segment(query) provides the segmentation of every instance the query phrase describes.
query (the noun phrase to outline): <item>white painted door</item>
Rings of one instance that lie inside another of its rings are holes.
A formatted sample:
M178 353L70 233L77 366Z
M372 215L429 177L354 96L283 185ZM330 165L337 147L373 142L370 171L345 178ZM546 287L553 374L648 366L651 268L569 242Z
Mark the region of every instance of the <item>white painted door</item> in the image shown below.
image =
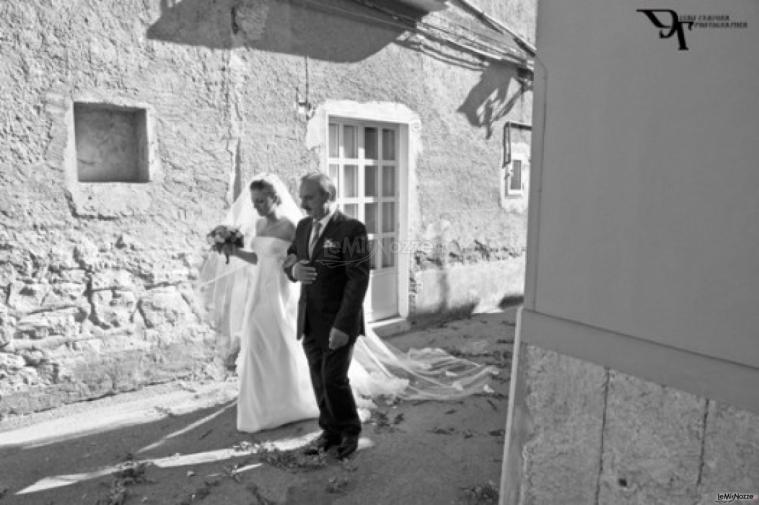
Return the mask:
M365 313L370 322L398 315L398 231L399 225L398 178L398 129L397 125L330 118L328 146L329 175L336 181L338 188L338 205L343 212L360 220L366 225L372 252L370 283L365 302Z

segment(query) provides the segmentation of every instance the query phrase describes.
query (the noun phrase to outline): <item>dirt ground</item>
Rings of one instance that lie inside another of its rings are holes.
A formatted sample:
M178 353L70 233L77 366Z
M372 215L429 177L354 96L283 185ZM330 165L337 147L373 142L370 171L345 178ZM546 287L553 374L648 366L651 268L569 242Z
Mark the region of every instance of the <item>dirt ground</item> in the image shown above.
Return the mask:
M179 382L0 422L0 504L54 505L67 504L117 505L126 504L188 505L193 504L383 505L438 504L470 505L497 504L515 317L514 307L501 312L482 314L413 331L387 340L401 350L428 346L444 348L478 362L496 365L501 373L491 381L492 391L454 402L418 401L379 404L365 423L359 451L344 464L330 456L306 458L296 449L319 432L314 419L250 435L235 430L234 381L219 384ZM33 484L46 482L56 486L34 491Z

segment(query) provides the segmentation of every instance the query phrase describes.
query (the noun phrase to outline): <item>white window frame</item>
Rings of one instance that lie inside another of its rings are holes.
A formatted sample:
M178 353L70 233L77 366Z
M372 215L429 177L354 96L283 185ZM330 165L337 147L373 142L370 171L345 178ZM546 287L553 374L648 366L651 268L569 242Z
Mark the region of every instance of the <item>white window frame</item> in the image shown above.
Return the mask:
M511 161L505 166L501 184L502 190L501 194L506 198L517 197L522 197L525 192L525 182L526 168L528 164L524 158L520 157L512 157ZM517 189L512 187L512 179L514 176L514 166L515 162L518 162L520 167L520 187Z

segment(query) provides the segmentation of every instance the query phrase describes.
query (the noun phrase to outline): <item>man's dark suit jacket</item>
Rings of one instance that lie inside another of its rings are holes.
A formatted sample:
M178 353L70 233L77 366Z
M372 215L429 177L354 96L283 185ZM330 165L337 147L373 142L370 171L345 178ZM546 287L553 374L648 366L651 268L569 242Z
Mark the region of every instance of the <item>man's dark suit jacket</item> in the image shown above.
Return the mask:
M315 267L317 276L313 283L302 285L298 311L297 337L314 338L322 348L328 348L329 334L333 326L349 335L350 343L354 343L358 335L364 334L363 302L369 281L370 261L366 229L363 223L336 210L313 248L313 257L309 259L308 248L313 222L310 217L302 219L297 225L294 241L288 249L288 254L295 254L298 260L310 260L309 265ZM284 270L290 279L294 281L291 266Z

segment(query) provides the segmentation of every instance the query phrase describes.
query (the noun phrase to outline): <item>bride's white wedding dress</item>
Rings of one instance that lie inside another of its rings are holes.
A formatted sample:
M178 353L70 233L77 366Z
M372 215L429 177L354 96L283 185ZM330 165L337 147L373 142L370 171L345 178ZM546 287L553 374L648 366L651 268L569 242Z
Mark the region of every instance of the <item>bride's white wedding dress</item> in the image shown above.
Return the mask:
M233 257L228 263L219 255L209 255L201 271L199 288L204 301L208 322L218 331L218 354L223 359L229 358L238 341L240 350L237 360L239 383L237 426L240 431L255 432L303 419L318 417L318 409L311 383L306 356L300 341L296 339L297 306L301 284L289 282L282 267L290 243L282 238L255 235L256 214L250 203L249 192L236 199L226 224L238 226L246 236L246 248L255 252L258 258L255 266ZM451 400L484 391L491 375L498 372L494 367L481 365L449 354L441 349L413 349L404 353L383 341L367 327L366 335L357 338L348 375L358 407L364 409L374 407L371 399L382 395L404 399ZM284 195L291 220L299 220L299 211L281 183L275 179L279 194Z
M237 368L240 383L237 410L237 427L239 431L254 432L301 419L317 417L319 412L310 380L306 357L295 337L296 331L293 315L297 313L296 285L290 282L282 272L282 266L289 243L281 238L258 236L253 238L250 248L258 255L258 265L247 269L248 282L252 283L243 308L245 313L239 335L240 345Z

